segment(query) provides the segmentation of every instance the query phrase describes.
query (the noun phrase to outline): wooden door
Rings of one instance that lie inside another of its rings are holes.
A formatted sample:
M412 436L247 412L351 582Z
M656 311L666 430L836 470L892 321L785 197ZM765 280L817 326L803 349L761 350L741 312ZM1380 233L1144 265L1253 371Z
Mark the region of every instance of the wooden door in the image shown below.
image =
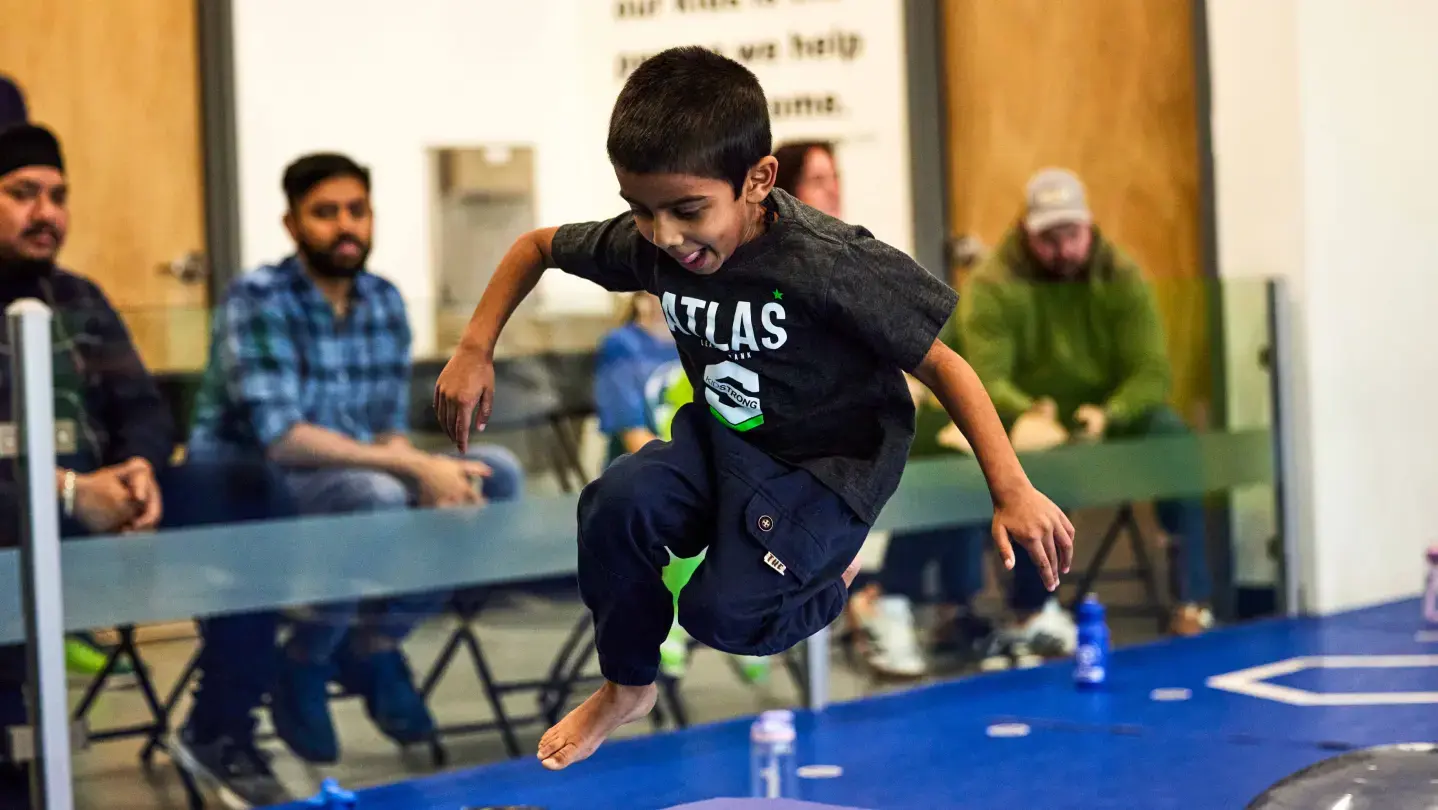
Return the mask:
M26 95L32 120L53 129L63 144L71 190L71 228L60 263L100 285L129 325L143 358L152 371L198 369L204 365L208 340L207 294L204 276L185 282L173 271L189 256L205 256L205 223L196 0L0 0L0 72L15 79Z
M1059 165L1077 172L1087 185L1097 221L1107 235L1133 254L1157 285L1175 376L1174 403L1192 419L1203 413L1210 391L1210 354L1200 242L1200 190L1191 0L944 0L943 13L951 226L954 237L972 236L992 248L1021 212L1024 183L1037 169Z

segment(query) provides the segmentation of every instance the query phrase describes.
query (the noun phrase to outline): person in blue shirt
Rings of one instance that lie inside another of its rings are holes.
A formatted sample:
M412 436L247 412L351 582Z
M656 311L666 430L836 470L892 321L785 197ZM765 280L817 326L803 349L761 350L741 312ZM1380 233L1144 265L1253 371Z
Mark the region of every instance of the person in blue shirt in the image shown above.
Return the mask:
M604 336L597 350L594 394L600 432L609 438L608 460L636 451L660 436L667 421L663 401L664 390L682 373L677 348L664 320L657 298L646 292L631 297L624 323Z

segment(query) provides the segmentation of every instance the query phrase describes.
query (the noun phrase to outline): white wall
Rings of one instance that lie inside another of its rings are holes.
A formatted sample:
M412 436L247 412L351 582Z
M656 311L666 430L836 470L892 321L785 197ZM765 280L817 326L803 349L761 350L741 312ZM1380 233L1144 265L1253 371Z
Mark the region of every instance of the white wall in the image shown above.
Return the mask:
M420 352L430 349L420 341L431 338L434 292L427 148L502 143L535 145L538 155L536 184L539 221L552 222L589 218L614 209L612 190L604 185L603 120L574 68L581 40L580 0L517 3L498 0L413 0L399 5L391 0L245 0L234 5L242 257L247 269L292 250L279 221L285 205L279 182L285 164L305 152L339 149L372 168L377 221L371 267L397 284L409 302Z
M1432 147L1438 140L1438 72L1434 68L1431 32L1438 29L1438 4L1425 0L1209 0L1222 271L1226 274L1275 273L1289 278L1296 329L1294 443L1302 469L1294 518L1303 555L1304 597L1309 608L1328 611L1414 594L1421 584L1423 547L1438 537L1427 507L1438 493L1438 426L1430 412L1438 387L1432 350L1438 331L1427 316L1438 295L1438 243L1429 235L1438 214L1438 163Z
M610 216L623 210L603 146L609 110L621 84L614 71L617 54L698 41L736 55L741 44L778 40L779 59L751 64L771 96L803 90L835 92L847 102L842 114L800 123L775 123L776 137L835 136L844 139L841 170L846 174L846 214L904 250L912 245L900 0L832 0L822 3L743 4L740 10L679 14L677 0L634 0L664 12L638 22L617 21L615 0L408 0L245 0L234 4L242 257L246 268L283 256L291 248L279 222L285 204L278 185L284 165L302 153L324 149L344 151L373 168L377 229L371 267L397 283L410 303L420 353L430 349L434 289L427 148L491 144L532 144L537 158L538 221L548 224ZM609 311L609 298L590 283L554 274L540 290L542 309L558 315L572 311ZM793 60L787 52L792 33L815 37L835 32L861 34L864 48L858 59Z

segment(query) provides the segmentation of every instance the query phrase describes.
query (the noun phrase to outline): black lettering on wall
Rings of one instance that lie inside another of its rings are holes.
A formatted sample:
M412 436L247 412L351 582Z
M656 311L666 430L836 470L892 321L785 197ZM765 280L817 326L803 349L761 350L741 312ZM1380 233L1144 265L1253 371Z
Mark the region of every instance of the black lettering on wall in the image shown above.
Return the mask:
M769 99L771 119L799 119L832 118L841 116L844 112L843 104L836 93L798 93L775 96Z

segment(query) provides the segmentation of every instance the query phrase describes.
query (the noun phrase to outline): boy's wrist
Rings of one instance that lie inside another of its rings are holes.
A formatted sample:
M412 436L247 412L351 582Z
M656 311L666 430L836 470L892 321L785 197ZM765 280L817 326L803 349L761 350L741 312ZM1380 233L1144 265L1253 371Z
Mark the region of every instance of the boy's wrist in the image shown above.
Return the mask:
M1024 474L1020 473L1016 476L1012 476L991 486L991 496L994 504L1002 504L1010 502L1027 490L1032 489L1032 485Z
M494 341L478 336L471 335L467 332L461 338L458 347L458 352L472 359L488 362L492 362L494 355Z

